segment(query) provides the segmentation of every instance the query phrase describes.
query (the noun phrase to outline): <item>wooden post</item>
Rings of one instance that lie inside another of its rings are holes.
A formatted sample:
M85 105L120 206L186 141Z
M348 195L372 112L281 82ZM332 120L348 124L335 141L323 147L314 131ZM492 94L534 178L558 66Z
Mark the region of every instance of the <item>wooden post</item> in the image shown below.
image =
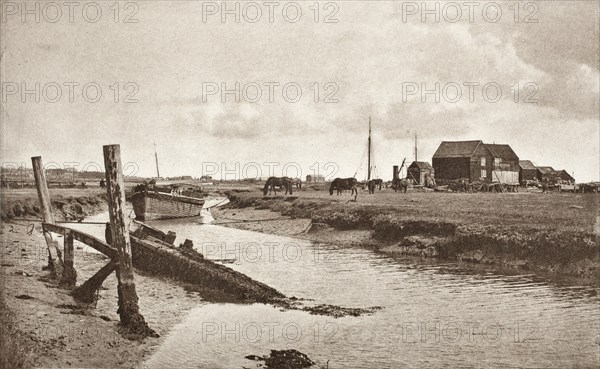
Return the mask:
M166 236L163 240L165 242L170 243L168 244L173 244L176 238L176 233L172 231L168 231L167 235Z
M77 276L76 270L74 268L74 241L72 232L69 230L67 230L64 235L64 252L63 256L64 260L64 266L61 283L67 286L71 287L75 287Z
M156 333L147 326L143 316L139 313L138 298L136 291L132 264L131 247L128 229L123 210L125 203L125 193L120 152L120 145L107 145L103 147L108 205L111 229L111 245L118 250L118 260L119 264L116 271L118 282L118 311L121 322L143 336L156 335Z
M41 157L31 157L38 196L44 222L54 224L54 219L52 213L51 203L45 175L43 168ZM53 276L61 276L63 267L61 257L61 253L57 242L53 240L51 234L47 232L43 232L47 243L48 253L48 266Z

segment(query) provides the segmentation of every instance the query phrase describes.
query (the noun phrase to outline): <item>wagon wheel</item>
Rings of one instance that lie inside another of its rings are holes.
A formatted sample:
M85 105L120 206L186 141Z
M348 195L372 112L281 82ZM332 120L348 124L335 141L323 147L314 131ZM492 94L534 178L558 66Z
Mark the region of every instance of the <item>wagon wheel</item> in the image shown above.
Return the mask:
M482 187L483 187L483 183L476 181L475 180L472 184L473 189L478 192L481 191Z
M501 184L501 192L509 192L510 187L508 186L510 185L505 184Z

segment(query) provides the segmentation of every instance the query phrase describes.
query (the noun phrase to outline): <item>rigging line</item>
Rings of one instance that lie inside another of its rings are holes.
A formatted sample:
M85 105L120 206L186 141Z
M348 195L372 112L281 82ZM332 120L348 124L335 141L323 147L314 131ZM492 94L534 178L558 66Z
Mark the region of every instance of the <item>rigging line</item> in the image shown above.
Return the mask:
M364 147L364 150L361 156L361 158L359 162L359 165L353 177L356 177L358 173L362 168L364 164L364 160L367 152L368 147L368 143L367 146Z

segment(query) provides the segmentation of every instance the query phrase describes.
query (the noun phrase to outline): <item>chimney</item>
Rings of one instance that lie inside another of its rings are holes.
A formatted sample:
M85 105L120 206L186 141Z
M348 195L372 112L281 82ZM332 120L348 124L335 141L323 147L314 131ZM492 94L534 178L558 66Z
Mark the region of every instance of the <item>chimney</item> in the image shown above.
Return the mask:
M399 174L398 167L399 166L395 165L393 167L393 179L396 180L400 177L398 177Z

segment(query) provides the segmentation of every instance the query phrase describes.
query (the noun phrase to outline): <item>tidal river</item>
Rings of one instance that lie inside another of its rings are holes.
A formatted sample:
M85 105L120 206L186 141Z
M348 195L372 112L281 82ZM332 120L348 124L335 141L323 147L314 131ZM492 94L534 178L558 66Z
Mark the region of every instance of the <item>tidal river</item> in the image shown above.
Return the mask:
M310 315L307 311L285 310L266 305L203 304L192 310L180 324L176 325L155 354L144 363L144 368L253 368L258 364L243 358L251 354L260 355L269 354L271 349L297 349L322 366L332 368L473 368L522 367L529 368L578 368L597 367L599 362L600 300L598 287L558 284L530 275L504 275L451 263L418 263L411 259L391 257L360 248L342 248L283 237L233 229L204 223L177 220L150 222L156 227L177 232L177 244L188 238L194 241L196 248L208 258L221 260L228 266L277 289L288 296L312 300L304 304L329 304L347 307L382 307L371 315L338 318Z

